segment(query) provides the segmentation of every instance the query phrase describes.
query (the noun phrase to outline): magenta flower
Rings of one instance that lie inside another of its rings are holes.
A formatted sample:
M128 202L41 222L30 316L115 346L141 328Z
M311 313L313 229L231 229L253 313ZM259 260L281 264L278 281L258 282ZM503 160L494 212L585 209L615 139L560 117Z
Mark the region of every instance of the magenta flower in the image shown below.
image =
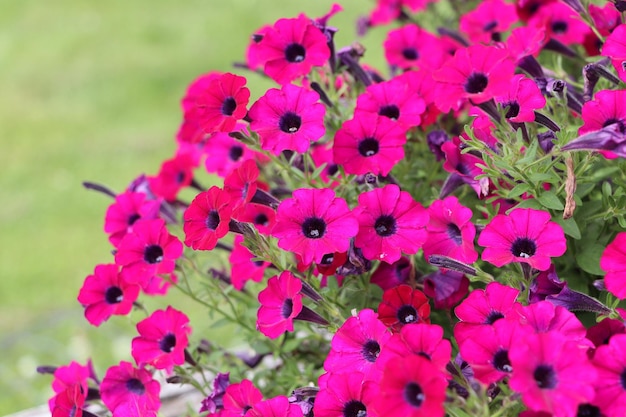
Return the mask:
M421 124L421 116L424 112L426 108L424 100L414 91L410 89L405 78L396 77L388 81L368 86L365 92L358 97L355 112L355 116L360 112L375 114L386 117L399 123L407 129Z
M517 74L511 80L508 90L503 94L495 97L495 101L499 104L501 108L506 110L505 118L511 122L519 123L526 122L531 122L535 120L535 116L534 111L544 107L546 103L545 97L543 96L536 83L522 74Z
M507 50L481 45L476 45L457 50L453 58L449 60L437 71L433 72L433 77L437 82L438 99L436 104L444 113L451 109L458 110L467 99L477 104L485 102L495 97L499 92L507 90L510 80L514 73L514 64L509 58Z
M228 233L232 213L231 196L225 191L214 185L207 191L202 192L196 196L183 215L184 224L183 228L185 233L185 245L191 247L196 250L212 250L216 245L218 240L223 237Z
M448 384L444 373L426 358L416 355L393 358L386 364L380 384L380 391L374 405L379 417L405 416L410 417L443 417L445 413L443 405L446 397L446 388Z
M242 211L233 217L238 221L252 223L260 234L269 235L275 223L276 214L275 210L270 207L260 204L250 203L245 205Z
M188 339L191 329L188 325L189 320L185 314L169 306L166 310L157 310L148 317L137 324L139 335L132 340L132 355L138 366L151 365L158 369L165 369L170 373L174 365L182 365L185 360L184 351L188 344Z
M557 332L563 335L570 341L575 341L584 347L592 347L592 345L586 338L586 329L574 313L561 306L555 305L548 301L542 301L530 305L517 307L516 309L520 322L528 326L538 333Z
M384 291L399 285L409 283L409 276L412 266L408 258L402 257L394 263L389 264L385 262L381 262L371 276L370 282L380 287Z
M466 34L472 43L483 43L500 42L502 39L502 33L507 31L512 25L518 21L514 5L500 0L487 0L479 3L478 7L460 17L459 26L460 31Z
M258 182L259 170L255 161L251 160L247 160L229 174L224 180L224 191L230 195L230 205L232 208L232 215L233 217L243 210L246 205L253 199L258 187Z
M598 380L596 384L596 398L594 403L598 404L607 416L617 416L626 415L626 335L622 334L612 336L607 345L600 346L596 351L593 359L593 363L598 371Z
M563 2L554 1L547 4L543 5L529 21L527 25L541 28L543 26L552 38L566 45L582 44L585 37L591 30L587 24L581 19L576 11Z
M621 232L615 238L605 249L600 260L600 266L606 273L604 280L607 290L620 299L626 299L626 232Z
M443 165L445 171L458 175L463 182L471 186L479 198L487 195L489 190L489 179L484 177L477 180L477 176L484 174L480 165L485 164L482 159L469 153L462 153L461 150L462 143L460 138L456 137L451 141L445 142L440 148L444 152L446 160Z
M193 170L196 164L194 158L189 154L179 154L173 158L163 162L159 172L156 176L148 177L149 185L152 192L158 197L160 197L170 202L175 201L180 190L190 185L193 178Z
M374 366L381 350L390 338L391 335L384 323L379 320L376 313L370 309L360 310L357 316L353 316L347 319L334 336L331 342L331 349L324 363L324 369L329 373L342 372L365 372L367 379L376 380L380 373Z
M284 150L292 150L302 153L308 151L311 141L316 141L324 135L325 131L324 120L325 106L319 102L319 97L318 93L290 84L284 84L281 89L270 89L256 102L252 106L249 113L251 120L250 129L260 135L262 149L268 150L277 155Z
M623 64L626 60L626 24L621 24L614 29L610 36L608 36L602 48L602 55L611 58L612 63L622 81L626 81L626 69Z
M385 58L390 65L398 67L402 69L415 69L432 70L440 67L446 59L446 55L437 37L429 32L414 24L408 24L400 28L389 31L387 38L384 43L385 53Z
M49 400L49 409L51 413L51 417L81 417L85 414L83 408L85 404L87 393L86 386L76 383L62 390Z
M319 378L324 380L319 383L320 390L315 399L313 412L316 417L362 417L366 415L368 417L377 417L377 413L373 410L372 405L376 398L377 394L377 385L372 381L367 381L363 372L350 372L348 373L336 373L326 374Z
M231 282L234 288L241 291L247 281L259 282L263 279L265 270L270 264L269 262L257 261L251 261L255 256L246 247L242 245L243 241L243 237L240 235L236 235L234 242L233 249L229 257L229 262L231 266Z
M102 382L100 388L100 392L101 398L104 403L113 413L113 415L133 417L139 417L156 414L160 407L160 385L147 370L134 368L131 363L122 361L118 366L113 366L108 369Z
M428 233L428 237L423 247L424 255L427 260L430 255L436 254L448 256L462 262L470 264L476 261L478 254L475 249L474 242L476 231L475 227L471 221L472 215L471 209L465 207L459 203L457 198L453 196L449 196L443 200L435 200L428 209L430 219L426 227Z
M269 338L275 339L287 331L294 331L293 320L303 309L301 292L302 286L301 280L297 278L289 271L283 271L279 276L275 276L269 279L266 289L259 293L258 298L260 305L257 316L257 327L259 331Z
M593 399L594 393L593 385L596 380L597 373L587 357L586 348L582 348L575 342L569 341L563 334L556 332L534 334L525 334L515 342L511 344L508 354L513 371L509 384L512 389L522 394L523 401L529 409L537 411L545 411L551 413L555 417L566 417L576 415L579 404L588 403Z
M507 215L496 215L479 235L478 244L485 247L482 259L493 264L498 267L514 262L523 262L529 264L532 268L542 271L547 270L551 264L550 258L563 255L566 250L566 241L562 227L551 220L550 214L544 211L532 209L515 209Z
M439 270L424 277L424 293L433 300L435 309L450 309L456 305L468 294L469 284L469 279L462 273L450 270Z
M264 72L279 84L286 84L309 73L313 66L323 66L330 57L330 51L327 44L327 40L323 33L315 26L311 20L304 15L300 15L298 18L278 20L273 27L266 30L261 41L256 45L255 56L257 60L264 63Z
M278 246L284 250L291 251L301 256L304 263L308 265L312 262L320 263L325 254L336 252L346 252L350 245L350 239L358 233L358 223L345 201L340 198L336 198L333 189L298 189L293 192L293 197L282 201L277 210L276 223L272 230L272 236L279 239Z
M206 154L205 167L208 173L214 173L223 178L247 160L252 160L265 161L266 157L259 153L251 150L243 143L234 139L226 133L219 132L212 135L206 142L202 152ZM242 124L237 124L234 131L240 131L247 127Z
M132 231L132 226L137 220L144 219L155 219L159 217L159 213L161 202L158 200L153 200L147 199L146 193L130 192L126 192L116 196L115 202L108 207L105 217L104 231L109 234L109 239L113 246L117 247L124 236Z
M115 255L115 263L124 267L129 282L139 283L141 285L147 284L153 276L172 273L175 267L175 261L182 255L183 245L177 237L169 233L163 220L159 219L137 221L133 226L133 232L123 238Z
M87 276L78 296L78 300L85 308L85 316L92 325L98 326L105 321L112 315L127 315L132 309L134 301L137 299L140 289L138 285L127 282L119 272L119 266L115 264L108 264L95 266L94 274Z
M227 387L223 399L223 403L224 407L223 412L224 417L242 417L251 408L262 401L262 394L258 388L256 388L250 380L245 379L238 383L232 384Z
M216 76L208 81L205 88L202 92L198 92L195 98L195 102L186 113L185 118L194 120L205 133L220 132L229 132L233 130L238 120L242 119L247 113L247 106L250 96L250 90L245 87L246 81L244 77L228 73L224 73Z
M285 396L278 396L256 403L245 415L248 417L303 417L303 412L299 405L289 402L289 399Z
M335 163L342 165L346 173L359 175L370 173L377 175L386 175L390 172L397 162L404 158L404 145L406 141L406 130L388 118L382 116L362 113L354 118L343 123L342 127L335 134L333 151Z
M582 135L605 128L614 124L618 133L626 134L626 90L603 90L597 92L592 100L585 103L582 108L582 118L584 123L579 129L578 134Z
M415 254L423 244L427 236L425 227L428 222L428 213L419 203L415 202L408 192L402 191L396 184L389 184L382 188L377 188L373 190L359 195L359 205L354 211L359 223L359 231L355 240L355 245L362 249L364 256L368 259L375 259L390 263L396 262L401 256L401 252L408 254Z

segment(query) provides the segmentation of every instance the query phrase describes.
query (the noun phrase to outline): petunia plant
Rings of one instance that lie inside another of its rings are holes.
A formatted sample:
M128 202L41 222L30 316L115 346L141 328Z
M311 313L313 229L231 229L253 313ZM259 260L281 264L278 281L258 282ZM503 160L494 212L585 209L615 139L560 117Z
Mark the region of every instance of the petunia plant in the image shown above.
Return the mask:
M619 0L597 4L579 0L451 1L377 0L357 23L359 35L374 27L386 27L385 38L365 47L383 51L388 68L372 66L363 44L336 45L330 19L343 8L337 4L323 17L284 17L250 33L250 45L233 72L207 72L191 82L180 103L183 111L174 154L152 175L139 175L120 193L86 182L113 199L106 213L104 228L113 247L111 261L89 271L77 297L90 324L100 327L114 315L128 315L138 330L128 349L128 360L111 365L101 381L90 363L41 368L54 374L50 407L53 417L93 415L98 401L113 417L157 416L164 402L159 396L164 384L190 384L205 397L181 412L213 417L354 417L423 416L618 417L626 415L626 202L626 4ZM195 331L190 311L203 313L217 327L223 324L242 345L233 348L211 332ZM276 84L255 98L246 85L261 76ZM182 312L168 304L168 295L176 289L188 299ZM143 299L160 295L164 306L150 311ZM203 185L213 175L211 188Z

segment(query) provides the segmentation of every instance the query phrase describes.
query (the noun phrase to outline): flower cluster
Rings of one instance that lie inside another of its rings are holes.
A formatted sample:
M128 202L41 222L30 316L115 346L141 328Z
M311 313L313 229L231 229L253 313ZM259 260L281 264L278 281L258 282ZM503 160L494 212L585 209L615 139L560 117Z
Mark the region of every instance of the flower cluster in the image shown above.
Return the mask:
M107 210L104 229L113 247L114 258L87 276L78 297L89 323L99 327L113 315L132 315L137 331L129 349L134 363L121 361L99 381L90 365L72 364L54 369L52 416L88 415L88 404L98 397L114 417L156 416L161 404L159 396L162 380L192 384L207 394L202 404L191 404L200 414L215 417L290 417L485 416L617 417L626 415L626 309L626 209L626 28L623 1L610 2L601 7L576 0L487 0L480 2L380 0L359 23L360 32L394 22L381 46L390 71L387 75L365 62L364 48L357 43L337 49L329 20L342 9L337 4L323 17L282 18L253 32L246 56L247 75L211 72L194 79L184 95L176 152L154 176L138 176L122 194L88 183L116 199ZM246 350L233 349L211 334L192 334L187 315L170 306L151 312L140 303L140 297L164 295L176 287L219 325L229 321L233 334L250 344ZM254 99L246 85L261 75L278 84ZM216 175L219 186L202 187L204 174ZM194 191L195 197L187 199L181 191Z

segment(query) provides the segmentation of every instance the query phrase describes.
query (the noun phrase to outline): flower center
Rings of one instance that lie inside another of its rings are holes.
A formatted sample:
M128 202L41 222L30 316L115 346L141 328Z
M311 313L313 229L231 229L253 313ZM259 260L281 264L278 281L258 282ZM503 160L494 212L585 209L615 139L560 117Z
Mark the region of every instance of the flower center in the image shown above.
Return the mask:
M289 44L285 50L285 57L288 62L293 63L298 63L304 61L306 54L305 48L301 45L296 43L291 43L293 44Z
M567 22L563 21L556 21L552 23L552 31L557 34L563 34L567 31L568 27L568 26Z
M392 235L396 232L396 222L392 215L381 215L376 221L374 226L377 234L380 236L385 237Z
M159 345L161 351L168 353L172 352L174 348L176 345L176 336L171 333L167 333L161 340Z
M402 56L407 60L417 60L419 56L418 51L414 48L407 47L402 50Z
M144 259L147 263L152 264L160 263L163 259L164 252L160 245L150 245L145 248L144 253Z
M495 354L493 360L493 364L495 368L499 371L504 372L512 372L513 369L510 363L508 355L508 351L503 349L499 349Z
M409 382L405 387L404 392L404 396L406 401L412 406L418 408L422 405L425 399L425 395L421 387L417 383L413 382Z
M343 417L367 417L367 410L364 404L357 400L351 400L344 405L343 412Z
M485 321L485 324L489 324L490 325L494 323L498 320L504 318L504 315L500 312L496 311L492 311L487 317Z
M516 102L509 102L511 103L507 103L504 107L508 109L505 115L505 118L509 119L515 117L519 115L520 107L518 103Z
M329 176L333 176L337 173L339 169L337 164L329 164L326 169L327 173Z
M626 368L625 368L620 375L620 381L623 389L626 390Z
M137 395L143 395L145 392L145 388L144 384L138 379L136 378L132 378L128 380L127 380L125 386L126 384L126 389L130 392Z
M392 105L386 105L380 108L378 114L385 117L389 118L393 120L397 120L400 116L400 112L399 108L395 105L391 104Z
M484 91L488 84L488 79L486 75L482 73L478 72L473 72L468 78L464 86L465 91L470 94L476 94L480 93Z
M281 314L283 318L287 318L291 316L293 309L293 303L292 299L288 298L283 302L283 303L281 311Z
M497 21L491 21L489 22L483 26L483 31L488 32L493 31L491 30L495 29L498 24Z
M205 222L207 228L212 230L216 230L220 223L220 219L219 214L217 210L211 210L208 214L206 219Z
M379 355L380 351L380 346L378 342L374 340L368 340L363 346L362 353L363 357L369 362L375 362Z
M221 113L225 116L232 116L237 106L237 104L234 98L229 96L230 97L225 98L222 104L221 109Z
M254 224L259 225L263 225L263 226L267 225L269 221L268 216L263 213L259 213L254 219Z
M136 221L140 219L141 216L139 214L135 213L130 216L129 217L127 221L128 226L132 226Z
M609 126L613 124L617 124L618 126L618 130L622 133L626 133L626 124L622 120L614 118L610 118L604 122L602 126L605 127Z
M334 253L330 253L323 255L323 256L320 263L322 265L330 265L333 263L334 259Z
M365 157L370 157L378 153L379 149L379 141L374 138L365 138L360 142L358 146L358 150L361 155Z
M589 404L582 404L580 405L579 405L576 417L601 417L600 409L596 406Z
M542 389L551 389L557 387L557 380L556 375L552 366L546 365L540 365L534 370L533 377L536 382L538 387Z
M401 323L406 324L414 323L418 321L418 315L416 309L411 305L403 305L398 309L397 314L398 319Z
M236 161L235 162L239 160L243 154L243 149L241 146L235 145L230 148L229 153L229 157L232 161Z
M305 237L312 239L318 239L323 237L325 233L326 229L326 224L324 220L320 218L316 217L310 217L305 220L302 225L302 231Z
M280 130L286 133L295 133L300 129L301 125L301 117L296 114L292 112L287 112L281 116L279 123Z
M453 223L449 223L446 228L447 234L450 239L454 241L457 245L461 245L462 243L462 238L461 231L457 225Z
M527 259L533 256L536 252L536 245L534 241L530 239L526 238L517 238L513 243L511 250L512 254L517 257L521 257Z
M123 293L121 289L119 287L115 286L111 286L106 290L105 295L105 301L109 304L115 304L119 303L123 301Z

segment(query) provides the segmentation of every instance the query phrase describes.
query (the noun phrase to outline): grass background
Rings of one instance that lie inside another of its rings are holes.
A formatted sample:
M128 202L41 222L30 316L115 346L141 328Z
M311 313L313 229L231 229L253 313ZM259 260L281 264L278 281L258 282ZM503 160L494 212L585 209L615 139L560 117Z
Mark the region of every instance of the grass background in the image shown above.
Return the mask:
M184 1L110 0L103 2L80 0L56 0L50 3L34 0L0 1L0 136L3 146L0 155L0 332L0 415L43 404L51 396L50 377L35 374L38 364L59 365L93 358L100 377L109 365L129 359L133 325L129 319L114 318L96 330L88 325L75 298L85 276L91 273L95 264L111 262L110 247L102 230L104 213L111 200L81 187L82 180L98 181L120 192L138 173L156 173L161 162L175 152L174 138L181 116L178 103L188 83L198 75L211 70L231 71L231 62L242 60L250 34L261 25L302 12L318 17L328 11L332 0L188 0ZM340 28L337 45L342 46L355 40L355 18L370 11L374 1L344 0L345 12L330 21ZM368 35L369 44L374 56L381 57L381 33ZM269 84L249 76L253 96L259 96ZM193 323L194 333L203 332L207 323Z

